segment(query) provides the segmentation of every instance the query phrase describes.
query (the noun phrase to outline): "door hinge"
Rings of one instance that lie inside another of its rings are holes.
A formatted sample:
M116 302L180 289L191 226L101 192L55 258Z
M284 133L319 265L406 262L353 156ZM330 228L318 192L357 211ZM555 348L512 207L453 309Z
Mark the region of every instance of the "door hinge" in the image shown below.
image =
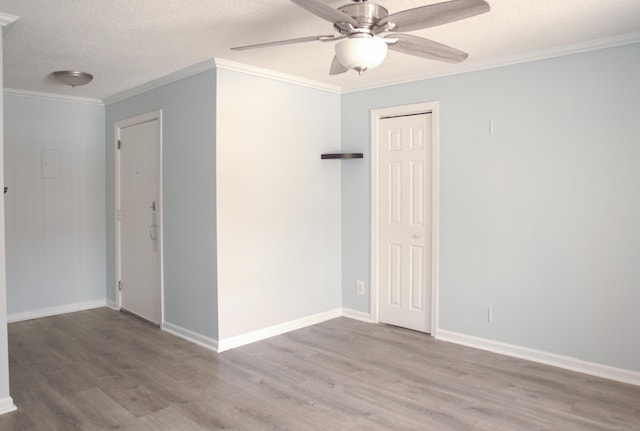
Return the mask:
M122 281L118 281L118 290L121 291L122 291Z
M117 221L122 221L122 211L123 210L119 209L117 211Z
M120 150L121 148L121 140L118 140L117 143L117 149Z

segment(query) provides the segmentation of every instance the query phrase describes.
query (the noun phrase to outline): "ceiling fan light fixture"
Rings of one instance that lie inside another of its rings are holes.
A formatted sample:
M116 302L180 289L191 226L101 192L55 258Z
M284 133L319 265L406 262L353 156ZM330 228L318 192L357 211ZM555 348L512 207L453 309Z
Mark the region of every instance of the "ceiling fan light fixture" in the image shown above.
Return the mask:
M356 70L361 76L364 71L375 68L381 64L385 58L387 51L387 42L376 36L367 36L363 37L352 37L338 42L335 46L335 52L338 60L345 68Z
M89 83L94 77L90 74L85 72L79 71L65 70L63 71L56 71L52 73L53 77L58 81L66 85L73 87L84 85Z

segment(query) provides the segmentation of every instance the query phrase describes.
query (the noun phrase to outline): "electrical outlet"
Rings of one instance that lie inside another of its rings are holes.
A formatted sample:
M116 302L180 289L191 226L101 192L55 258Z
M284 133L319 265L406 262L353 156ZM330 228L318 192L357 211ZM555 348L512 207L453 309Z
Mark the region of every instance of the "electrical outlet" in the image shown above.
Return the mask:
M365 294L365 282L361 280L357 280L359 281L356 281L356 291L358 296L364 296Z

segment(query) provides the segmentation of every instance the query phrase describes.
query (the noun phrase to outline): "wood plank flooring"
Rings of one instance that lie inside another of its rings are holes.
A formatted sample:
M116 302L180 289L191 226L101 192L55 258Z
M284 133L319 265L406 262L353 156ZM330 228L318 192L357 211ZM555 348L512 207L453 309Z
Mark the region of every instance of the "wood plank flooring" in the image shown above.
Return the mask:
M640 430L640 388L443 342L417 332L340 318L226 352L219 355L163 332L125 314L105 308L9 324L9 342L12 397L20 410L0 416L0 430L172 430L188 431L211 430L329 430L334 431L369 430L492 430Z

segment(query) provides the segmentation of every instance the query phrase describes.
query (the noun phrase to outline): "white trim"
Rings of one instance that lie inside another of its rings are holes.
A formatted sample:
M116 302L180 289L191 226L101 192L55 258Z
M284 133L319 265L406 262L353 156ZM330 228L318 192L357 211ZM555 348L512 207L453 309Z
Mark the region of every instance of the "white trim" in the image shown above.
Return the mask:
M184 328L180 326L167 322L163 322L162 326L162 330L176 336L186 340L192 342L205 348L213 351L218 352L218 341L200 334Z
M0 415L11 412L17 410L17 408L13 401L12 397L9 396L4 398L0 399Z
M313 325L342 316L342 310L339 308L328 311L286 322L261 329L243 334L219 340L218 343L218 351L220 352L239 347L285 333Z
M428 112L432 114L432 228L431 236L432 240L431 321L431 335L436 336L438 329L439 273L439 142L439 101L375 109L371 110L370 124L371 128L371 188L371 230L370 234L371 254L370 258L371 278L370 284L371 288L370 301L371 320L375 323L379 323L379 286L377 273L379 264L378 259L378 242L379 222L378 218L379 196L378 186L379 172L378 166L379 130L379 121L386 116L410 115Z
M440 141L439 126L440 122L439 113L439 102L435 101L432 110L432 136L433 140L432 159L432 228L432 291L431 328L431 336L436 337L438 333L439 325L439 274L440 240L439 236L440 228L439 220L440 208Z
M120 311L120 309L117 305L116 301L109 299L107 299L106 302L106 307L116 311Z
M640 372L618 368L596 363L581 360L577 358L565 356L534 349L473 336L463 334L441 329L439 329L437 339L479 349L561 368L586 374L635 385L640 386Z
M204 61L174 72L170 74L153 80L125 91L115 94L104 99L104 105L110 105L125 100L129 98L146 92L155 89L162 87L169 84L198 74L206 71L215 69L216 63L214 59L209 59Z
M217 68L235 71L283 82L290 83L296 85L325 91L336 94L341 94L341 87L296 76L274 71L227 60L218 58L214 60Z
M120 154L118 150L118 142L120 138L120 129L151 121L158 120L159 126L158 159L158 195L157 208L159 233L159 268L160 272L159 276L160 286L160 319L159 323L162 328L165 316L164 303L164 261L163 242L164 238L163 221L163 173L162 169L163 161L163 122L162 109L114 122L114 140L113 144L114 158L115 200L114 217L116 229L115 230L115 284L116 300L115 309L119 310L122 305L121 291L118 290L118 283L121 279L120 244L120 224L118 218L118 212L120 208Z
M373 320L371 314L348 308L342 308L342 316L348 318L360 321L369 323L373 323Z
M118 147L119 133L119 127L116 121L114 125L114 140L113 144L114 168L114 213L113 213L115 241L114 254L114 267L115 277L114 281L115 303L115 310L121 310L121 295L119 290L119 286L121 277L120 264L120 224L118 220L120 196L119 189L120 191L120 167Z
M110 105L127 99L154 89L156 89L203 72L217 68L239 72L302 86L326 91L337 94L341 93L340 87L296 76L273 71L268 69L261 68L219 58L212 58L169 74L128 90L115 94L104 99L104 105Z
M20 19L20 17L15 15L0 12L0 26L2 27L6 27Z
M60 102L69 102L93 105L104 106L103 102L98 99L87 98L81 97L64 95L41 92L16 89L5 88L4 91L5 96L15 96L33 98L44 100Z
M34 319L69 313L103 307L106 307L106 299L97 300L59 306L27 311L25 312L11 313L7 315L7 322L10 323Z
M397 80L391 80L384 82L379 82L368 85L362 80L363 85L351 85L342 88L341 94L346 94L398 85L403 84L473 72L530 62L610 48L632 44L640 42L640 32L634 32L605 38L533 51L476 63L462 63L453 70L434 74L424 74Z

